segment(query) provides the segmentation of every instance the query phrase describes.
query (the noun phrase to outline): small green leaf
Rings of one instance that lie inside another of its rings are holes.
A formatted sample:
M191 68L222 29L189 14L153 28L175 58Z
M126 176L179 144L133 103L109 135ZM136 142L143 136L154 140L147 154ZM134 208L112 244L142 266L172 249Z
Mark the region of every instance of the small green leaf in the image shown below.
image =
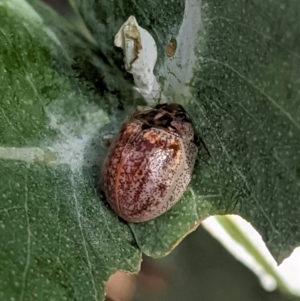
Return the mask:
M101 300L104 295L104 284L110 275L120 269L137 273L140 265L141 254L129 227L115 216L99 196L96 189L99 178L99 164L106 152L101 145L101 136L109 124L110 114L116 116L118 100L111 92L120 83L127 93L131 87L121 78L117 81L119 71L101 59L95 48L72 32L65 22L54 13L33 1L36 11L23 0L0 0L0 93L1 97L0 116L0 175L1 179L0 194L1 201L0 206L0 300ZM44 21L37 10L45 16Z

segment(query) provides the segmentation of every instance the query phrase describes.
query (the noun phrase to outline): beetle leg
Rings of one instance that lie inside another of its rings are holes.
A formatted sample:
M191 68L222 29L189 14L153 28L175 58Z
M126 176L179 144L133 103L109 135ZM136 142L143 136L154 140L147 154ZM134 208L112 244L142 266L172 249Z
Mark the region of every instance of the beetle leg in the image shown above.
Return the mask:
M202 145L204 148L209 157L211 156L207 146L201 135L197 132L195 132L194 138L194 142L196 145L196 146L200 147Z
M201 136L200 138L201 144L202 144L208 155L210 158L211 155L205 142Z

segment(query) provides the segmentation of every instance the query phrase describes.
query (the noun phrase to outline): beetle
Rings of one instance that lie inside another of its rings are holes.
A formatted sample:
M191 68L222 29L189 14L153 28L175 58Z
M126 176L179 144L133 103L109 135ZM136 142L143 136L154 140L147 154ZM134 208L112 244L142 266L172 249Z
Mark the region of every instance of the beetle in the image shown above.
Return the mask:
M198 151L199 143L199 137L195 132L190 116L180 104L165 104L157 104L153 109L145 111L137 111L125 121L119 133L111 145L107 157L104 162L101 173L101 185L108 202L116 213L126 221L135 223L148 221L164 213L179 201L191 180L192 174Z

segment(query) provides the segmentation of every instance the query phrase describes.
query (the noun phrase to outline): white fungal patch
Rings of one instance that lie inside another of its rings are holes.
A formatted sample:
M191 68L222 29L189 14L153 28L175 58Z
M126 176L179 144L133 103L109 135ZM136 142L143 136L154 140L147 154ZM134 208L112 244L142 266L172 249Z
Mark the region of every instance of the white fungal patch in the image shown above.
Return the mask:
M86 109L86 112L82 112L85 122L77 122L73 120L66 120L61 116L48 111L48 115L50 118L50 126L61 133L61 138L54 144L48 147L53 153L57 154L57 159L52 163L57 164L68 164L73 172L80 170L84 166L89 166L98 161L99 153L98 144L96 143L93 148L91 141L97 137L100 128L109 121L107 114L102 110L90 104ZM89 150L86 148L90 146Z
M145 99L149 105L155 104L155 100L160 97L161 88L157 81L153 71L157 58L157 49L155 41L148 31L139 26L135 17L131 15L126 22L121 27L115 37L114 45L123 49L124 57L125 70L133 75L135 86Z
M50 121L49 127L61 133L55 142L50 144L46 141L35 147L0 147L0 159L22 161L29 164L38 163L49 165L68 165L73 172L78 171L84 166L90 166L99 161L101 154L101 139L99 136L99 129L109 121L108 117L104 111L93 105L90 104L83 113L85 122L81 122L74 120L69 120L65 118L62 111L59 115L57 111L55 113L49 109L45 109Z

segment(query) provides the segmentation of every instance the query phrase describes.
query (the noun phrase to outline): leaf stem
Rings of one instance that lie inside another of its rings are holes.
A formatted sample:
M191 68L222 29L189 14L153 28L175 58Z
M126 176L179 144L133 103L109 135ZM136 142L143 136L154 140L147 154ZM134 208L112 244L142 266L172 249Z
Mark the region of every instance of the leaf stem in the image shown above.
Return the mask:
M234 222L230 216L214 216L216 220L230 236L235 242L244 247L247 251L255 260L265 271L267 273L273 277L277 284L278 289L285 293L289 295L295 296L295 295L288 286L276 270L265 258L262 254L253 243L241 230L238 225Z

